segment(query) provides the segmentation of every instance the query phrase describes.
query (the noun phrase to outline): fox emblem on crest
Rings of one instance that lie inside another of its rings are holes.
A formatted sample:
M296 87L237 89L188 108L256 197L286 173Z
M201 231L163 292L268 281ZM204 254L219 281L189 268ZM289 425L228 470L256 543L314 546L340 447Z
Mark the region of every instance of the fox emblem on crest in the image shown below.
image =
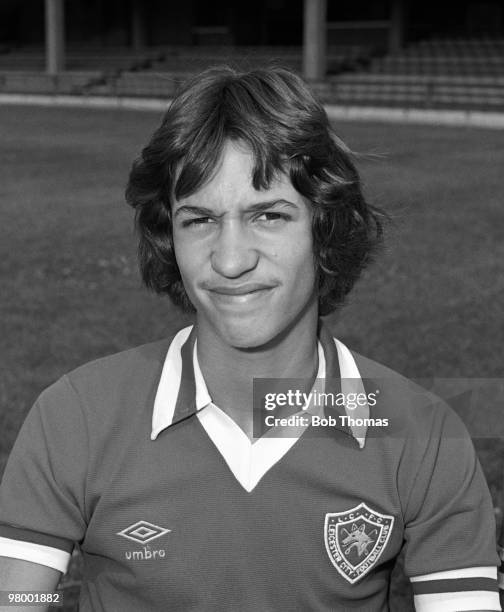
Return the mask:
M347 529L343 528L342 531L347 536L342 539L342 544L345 548L344 551L346 555L349 555L354 546L359 557L368 553L368 547L375 541L370 537L376 535L377 531L375 528L369 535L365 532L365 524L360 525L358 528L356 524L353 524L350 533Z
M371 571L379 561L387 546L394 526L394 516L381 513L362 503L345 511L326 513L324 527L324 537L326 549L330 560L333 565L345 580L352 584L358 581Z

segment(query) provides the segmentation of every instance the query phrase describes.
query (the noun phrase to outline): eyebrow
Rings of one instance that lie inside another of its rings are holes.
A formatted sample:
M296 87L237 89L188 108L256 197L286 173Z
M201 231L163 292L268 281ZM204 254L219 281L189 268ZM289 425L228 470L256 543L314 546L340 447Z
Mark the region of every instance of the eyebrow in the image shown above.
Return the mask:
M281 198L268 201L260 202L252 204L245 209L244 212L260 212L268 210L277 205L286 205L293 208L297 208L297 205L291 201ZM183 213L204 216L215 216L215 212L211 209L204 207L188 205L183 205L176 209L174 213L174 217Z

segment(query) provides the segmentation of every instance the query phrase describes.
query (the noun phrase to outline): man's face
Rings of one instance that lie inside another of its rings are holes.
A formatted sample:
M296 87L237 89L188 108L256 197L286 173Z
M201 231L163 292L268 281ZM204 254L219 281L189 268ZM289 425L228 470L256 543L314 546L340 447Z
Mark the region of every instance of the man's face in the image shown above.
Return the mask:
M173 203L173 234L175 253L185 289L197 312L198 326L218 337L228 345L241 348L260 347L271 341L309 311L316 316L317 304L311 225L311 209L309 204L292 186L288 177L283 174L274 179L267 190L256 191L252 184L253 155L245 146L229 142L224 150L218 170L212 179L194 194Z

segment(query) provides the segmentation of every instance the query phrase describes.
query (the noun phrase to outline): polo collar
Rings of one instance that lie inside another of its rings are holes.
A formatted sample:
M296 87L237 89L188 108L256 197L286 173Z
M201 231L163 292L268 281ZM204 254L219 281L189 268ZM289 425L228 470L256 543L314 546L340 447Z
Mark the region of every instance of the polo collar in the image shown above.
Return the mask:
M197 354L197 339L194 343L193 352L193 367L195 383L195 397L196 410L198 411L202 409L212 402L208 389L199 365ZM319 340L318 345L318 369L316 377L316 380L322 380L326 378L326 367L324 351ZM323 386L319 385L321 391L323 391Z
M163 430L193 415L211 403L211 398L199 367L196 352L196 330L194 326L188 326L178 332L172 341L167 352L155 398L152 419L151 440L155 440ZM319 340L325 359L325 368L326 378L325 393L334 393L365 392L361 376L351 352L344 344L332 336L322 323L319 329ZM346 425L337 417L335 427L355 439L361 448L364 448L367 426ZM340 416L345 414L355 419L369 418L369 407L365 405L352 410L345 407L332 406L326 409L326 414Z

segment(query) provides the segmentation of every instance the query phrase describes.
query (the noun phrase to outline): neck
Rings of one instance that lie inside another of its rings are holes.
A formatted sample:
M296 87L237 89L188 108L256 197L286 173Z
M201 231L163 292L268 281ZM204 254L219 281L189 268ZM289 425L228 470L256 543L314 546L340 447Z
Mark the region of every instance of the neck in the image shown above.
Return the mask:
M303 320L264 346L252 349L237 348L224 343L209 327L202 325L197 327L197 353L201 370L213 402L233 419L248 435L252 438L252 412L253 378L299 378L315 380L318 366L317 345L317 330L318 320L316 315Z

